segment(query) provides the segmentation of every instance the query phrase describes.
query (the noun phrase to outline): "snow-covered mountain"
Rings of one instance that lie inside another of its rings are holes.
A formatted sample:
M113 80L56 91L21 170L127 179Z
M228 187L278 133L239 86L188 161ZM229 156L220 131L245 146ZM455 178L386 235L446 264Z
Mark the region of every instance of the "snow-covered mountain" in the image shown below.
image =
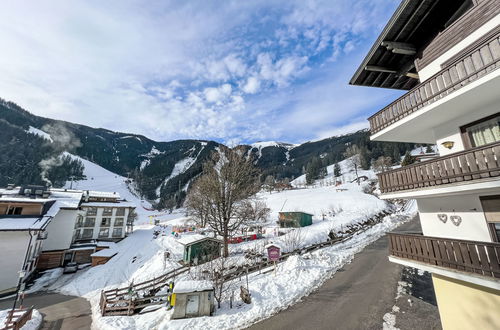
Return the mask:
M160 207L172 207L180 204L184 198L190 182L201 173L203 164L215 150L224 146L216 141L192 140L179 140L167 142L155 141L141 135L123 133L40 117L32 114L13 103L0 99L0 178L0 186L10 183L21 184L29 183L38 184L44 183L41 178L44 171L51 170L47 167L63 163L57 158L64 152L69 152L89 166L93 163L115 174L135 181L138 194ZM319 157L325 165L344 160L343 153L350 143L365 146L368 156L375 159L381 155L397 156L396 160L408 150L414 149L414 145L377 142L370 142L367 130L354 133L297 145L274 141L258 142L248 145L238 146L255 159L255 165L261 169L263 177L271 175L278 179L283 178L294 179L303 174L305 168L312 158ZM76 160L72 163L66 159L62 169L49 173L59 182L63 182L71 176L77 177L81 175L80 163ZM43 169L41 164L47 165Z

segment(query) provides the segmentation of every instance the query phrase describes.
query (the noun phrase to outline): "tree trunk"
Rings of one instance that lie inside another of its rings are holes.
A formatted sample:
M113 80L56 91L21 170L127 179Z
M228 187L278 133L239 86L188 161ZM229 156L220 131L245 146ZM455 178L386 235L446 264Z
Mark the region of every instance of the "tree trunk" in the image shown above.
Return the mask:
M227 258L229 256L228 247L228 236L227 232L224 233L223 242L223 257Z
M354 164L356 177L357 184L360 185L358 174L357 168L357 164Z

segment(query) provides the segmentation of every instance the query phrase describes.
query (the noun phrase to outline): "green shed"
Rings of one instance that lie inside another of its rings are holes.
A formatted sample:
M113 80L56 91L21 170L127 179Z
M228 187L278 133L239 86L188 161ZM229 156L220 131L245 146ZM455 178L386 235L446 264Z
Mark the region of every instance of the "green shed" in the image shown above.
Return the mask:
M312 217L313 215L308 213L302 212L279 212L279 221L280 227L284 228L291 227L303 227L308 226L312 224Z
M177 241L184 246L183 260L185 264L200 264L214 259L219 257L221 253L222 241L212 237L208 237L203 235L197 234L191 235L182 235L184 236Z

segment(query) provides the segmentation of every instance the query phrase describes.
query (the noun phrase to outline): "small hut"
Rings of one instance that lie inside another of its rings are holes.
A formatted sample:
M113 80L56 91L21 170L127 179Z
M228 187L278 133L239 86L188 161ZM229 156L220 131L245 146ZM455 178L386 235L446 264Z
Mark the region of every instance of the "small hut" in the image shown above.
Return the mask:
M212 260L219 257L221 252L222 245L222 241L215 238L202 235L198 234L192 235L185 235L177 241L184 246L184 250L183 259L184 263L189 264L198 264Z
M312 214L307 213L303 212L279 212L279 224L281 228L287 228L291 227L295 228L308 226L312 224Z
M174 307L174 311L172 315L172 319L177 319L204 316L210 316L213 312L215 307L214 300L214 288L211 282L205 281L180 281L174 285L173 291Z

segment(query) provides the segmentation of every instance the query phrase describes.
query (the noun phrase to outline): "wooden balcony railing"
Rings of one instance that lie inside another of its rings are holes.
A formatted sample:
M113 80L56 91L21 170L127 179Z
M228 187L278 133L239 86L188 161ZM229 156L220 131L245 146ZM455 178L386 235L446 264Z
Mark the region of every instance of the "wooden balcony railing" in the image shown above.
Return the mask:
M376 133L407 116L416 111L450 94L500 67L500 28L497 28L495 33L489 38L487 38L475 48L468 50L460 57L451 63L445 68L430 78L416 86L411 90L369 118L371 133Z
M397 169L384 172L378 174L381 192L386 193L402 191L412 189L458 183L466 181L496 177L500 177L500 142L496 142L485 146L463 151L423 162L414 164Z
M489 277L500 278L500 243L493 243L451 239L435 237L422 236L421 234L389 233L389 250L391 255L400 258L413 260L427 264L473 273Z

